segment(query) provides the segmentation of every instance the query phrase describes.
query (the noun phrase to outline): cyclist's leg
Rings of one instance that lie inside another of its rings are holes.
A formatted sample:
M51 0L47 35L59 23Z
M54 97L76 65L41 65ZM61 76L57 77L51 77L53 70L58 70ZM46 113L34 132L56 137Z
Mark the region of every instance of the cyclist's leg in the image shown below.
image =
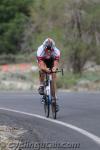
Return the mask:
M52 86L51 84L52 96L54 98L56 98L56 73L52 73Z
M44 60L43 61L39 61L38 64L38 66L40 71L39 72L39 76L40 86L38 90L40 95L44 95L44 85L43 85L45 77L45 72L44 74L43 68L46 68L46 64Z
M39 72L39 77L40 85L43 85L44 80L45 76L44 72L41 70Z
M56 73L53 73L52 76L52 82L53 80L52 85L52 94L53 98L52 96L52 102L55 102L56 100L56 112L60 111L59 110L58 100L56 95L57 89L56 82L57 78Z
M39 72L39 77L40 85L38 89L39 94L42 95L44 94L44 86L43 86L45 75L43 71L41 69Z

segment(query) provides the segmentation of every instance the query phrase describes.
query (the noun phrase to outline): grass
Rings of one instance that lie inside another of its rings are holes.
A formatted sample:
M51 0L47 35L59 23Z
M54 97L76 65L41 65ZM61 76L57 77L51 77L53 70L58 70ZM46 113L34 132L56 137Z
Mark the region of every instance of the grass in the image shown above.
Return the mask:
M59 88L63 88L67 89L70 88L76 84L79 79L79 75L74 75L74 74L70 72L66 72L65 71L64 76L59 75L57 81L57 87Z
M6 55L8 54L4 54L0 55L0 65L7 64L12 64L25 63L25 62L29 63L35 61L35 54L33 53L28 54L24 53L26 54L15 54L17 55L11 54Z
M100 81L100 72L89 72L89 71L85 73L84 72L81 78L82 79L86 79L92 82Z
M31 70L28 72L5 72L7 73L1 72L0 75L0 90L35 90L37 87L39 83L38 78L38 72L34 72L36 71L32 72Z
M88 85L90 87L91 85L97 87L97 85L99 89L100 85L99 87L100 79L100 71L92 71L94 72L90 71L84 72L83 73L81 76L78 74L76 74L76 75L71 72L65 71L63 77L60 73L58 74L57 75L57 88L59 89L63 88L61 89L73 89L71 88L75 87L77 88L78 85L78 88L82 87L84 88L85 86L87 89ZM15 84L14 82L14 86L11 84L10 90L11 89L15 88L14 89L18 86L16 85L17 84L22 83L22 87L23 86L27 84L28 85L27 88L29 87L29 89L37 88L39 85L39 77L38 70L36 71L31 71L31 70L28 72L7 72L5 73L1 72L0 75L0 83L3 83L1 82L4 81L8 81L10 85L10 81L12 81L16 82L17 83ZM5 85L0 84L3 86L0 86L0 89L4 88L6 89ZM78 84L81 83L83 84ZM9 88L8 86L7 89ZM16 87L14 87L15 85ZM87 82L88 81L90 82Z
M75 86L77 86L77 84L81 81L86 81L84 80L89 81L90 81L90 83L94 84L96 87L96 84L100 82L100 72L91 72L87 71L89 72L84 72L81 76L78 74L76 75L70 72L66 72L65 71L64 76L59 75L58 78L57 82L57 86L58 88L69 89ZM85 86L85 83L84 84Z

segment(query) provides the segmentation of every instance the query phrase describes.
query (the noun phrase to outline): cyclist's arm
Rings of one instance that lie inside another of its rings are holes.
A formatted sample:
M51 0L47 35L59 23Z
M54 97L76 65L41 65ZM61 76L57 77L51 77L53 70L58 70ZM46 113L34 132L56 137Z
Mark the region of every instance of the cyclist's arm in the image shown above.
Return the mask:
M48 68L47 67L43 60L39 60L38 63L39 69L46 72L50 73L50 69Z
M56 48L55 51L54 63L53 68L54 70L58 69L59 65L60 56L60 52L59 49Z
M46 66L43 60L39 60L38 63L38 65L41 71L42 69L44 71L46 68Z
M52 66L58 68L59 66L59 61L58 60L54 60L54 66Z

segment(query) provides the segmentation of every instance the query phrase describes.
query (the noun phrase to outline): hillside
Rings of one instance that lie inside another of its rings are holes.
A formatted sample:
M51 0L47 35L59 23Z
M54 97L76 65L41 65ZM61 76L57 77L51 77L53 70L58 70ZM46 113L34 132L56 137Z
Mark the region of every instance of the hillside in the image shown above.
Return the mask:
M100 71L94 69L93 72L88 70L88 69L84 71L85 67L88 62L95 64L94 68L100 65L100 0L58 0L23 0L25 1L19 0L15 1L11 0L0 0L0 65L3 65L11 63L17 64L22 63L31 63L36 64L36 51L38 46L42 43L45 38L50 37L54 39L57 47L61 50L61 56L60 67L63 67L65 74L63 78L60 77L57 84L59 88L69 88L75 85L80 84L80 80L82 80L82 84L84 79L88 80L87 83L85 84L91 86L92 82L94 87L94 83L100 82ZM1 74L0 80L9 80L7 76L13 76L12 74L8 75L9 73L4 75ZM28 81L32 77L37 77L37 74L30 77L31 75L26 73L25 80L28 74ZM100 89L98 84L96 89ZM16 74L15 72L14 77L15 81ZM5 78L2 77L5 76ZM90 67L91 69L91 64Z
M33 6L31 9L31 14L33 22L34 28L32 43L32 46L35 50L47 36L51 37L56 41L56 45L61 49L63 63L64 63L66 67L66 64L70 64L70 66L68 66L73 68L74 72L81 72L81 71L85 64L87 60L91 60L91 59L97 62L98 63L100 63L100 52L99 50L100 44L100 1L98 0L66 0L68 1L64 0L63 1L59 0L52 1L46 0L37 0L39 1L34 1Z
M32 56L31 53L35 52L38 46L42 43L45 38L50 37L54 39L58 48L60 48L62 55L62 65L67 69L72 68L74 73L81 72L87 60L91 60L96 62L96 63L100 64L100 35L100 0L62 0L64 1L58 0L23 0L25 1L18 0L17 2L12 0L1 0L0 3L0 46L1 44L0 50L0 54L3 54L3 59L1 55L0 60L4 59L9 61L10 57L12 61L15 61L15 56L13 59L11 54L15 55L16 54L26 54ZM23 61L26 60L22 57ZM5 54L7 54L7 60Z

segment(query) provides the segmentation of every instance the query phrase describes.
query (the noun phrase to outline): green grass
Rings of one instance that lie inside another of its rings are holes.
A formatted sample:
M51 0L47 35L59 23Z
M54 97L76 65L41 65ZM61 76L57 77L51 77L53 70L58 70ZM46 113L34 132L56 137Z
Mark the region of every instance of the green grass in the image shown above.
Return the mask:
M81 78L81 80L84 79L86 79L92 82L99 81L100 81L100 72L89 72L89 71L85 73L84 72Z
M64 76L60 75L62 74L57 74L57 88L59 89L63 88L61 89L72 89L73 87L77 87L78 83L81 81L91 81L89 82L93 84L92 85L98 86L98 85L100 82L100 74L99 70L98 72L92 72L88 71L83 73L81 76L78 74L76 74L76 75L71 72L66 72L68 71L64 72ZM0 73L0 80L3 81L1 80L6 81L15 81L18 82L16 81L20 82L25 83L29 84L28 83L32 85L32 87L40 85L39 84L39 76L38 71L31 71L29 72L25 72L21 73L23 72L9 73L11 72L5 73ZM84 84L83 87L84 87L86 83L84 82L82 83ZM1 88L2 90L2 87Z
M0 73L0 90L31 90L36 89L39 83L38 76L38 72L34 72L30 71L31 72L17 72L13 73L13 72Z
M64 75L65 76L60 76L62 75L58 76L57 83L57 87L59 88L63 88L68 89L75 85L79 79L79 75L74 75L74 74L69 72L65 72Z
M31 62L36 61L35 58L36 60L36 56L35 52L31 53L26 54L28 53L22 54L16 54L18 55L10 54L6 55L8 54L4 54L0 55L0 65L7 64L11 64L24 63L33 63Z
M59 75L58 78L57 83L57 87L60 88L69 89L76 85L77 85L77 83L83 80L87 80L93 83L94 85L96 82L100 82L100 72L91 72L87 71L89 72L84 73L80 76L79 74L76 75L70 72L66 72L65 71L64 76Z

